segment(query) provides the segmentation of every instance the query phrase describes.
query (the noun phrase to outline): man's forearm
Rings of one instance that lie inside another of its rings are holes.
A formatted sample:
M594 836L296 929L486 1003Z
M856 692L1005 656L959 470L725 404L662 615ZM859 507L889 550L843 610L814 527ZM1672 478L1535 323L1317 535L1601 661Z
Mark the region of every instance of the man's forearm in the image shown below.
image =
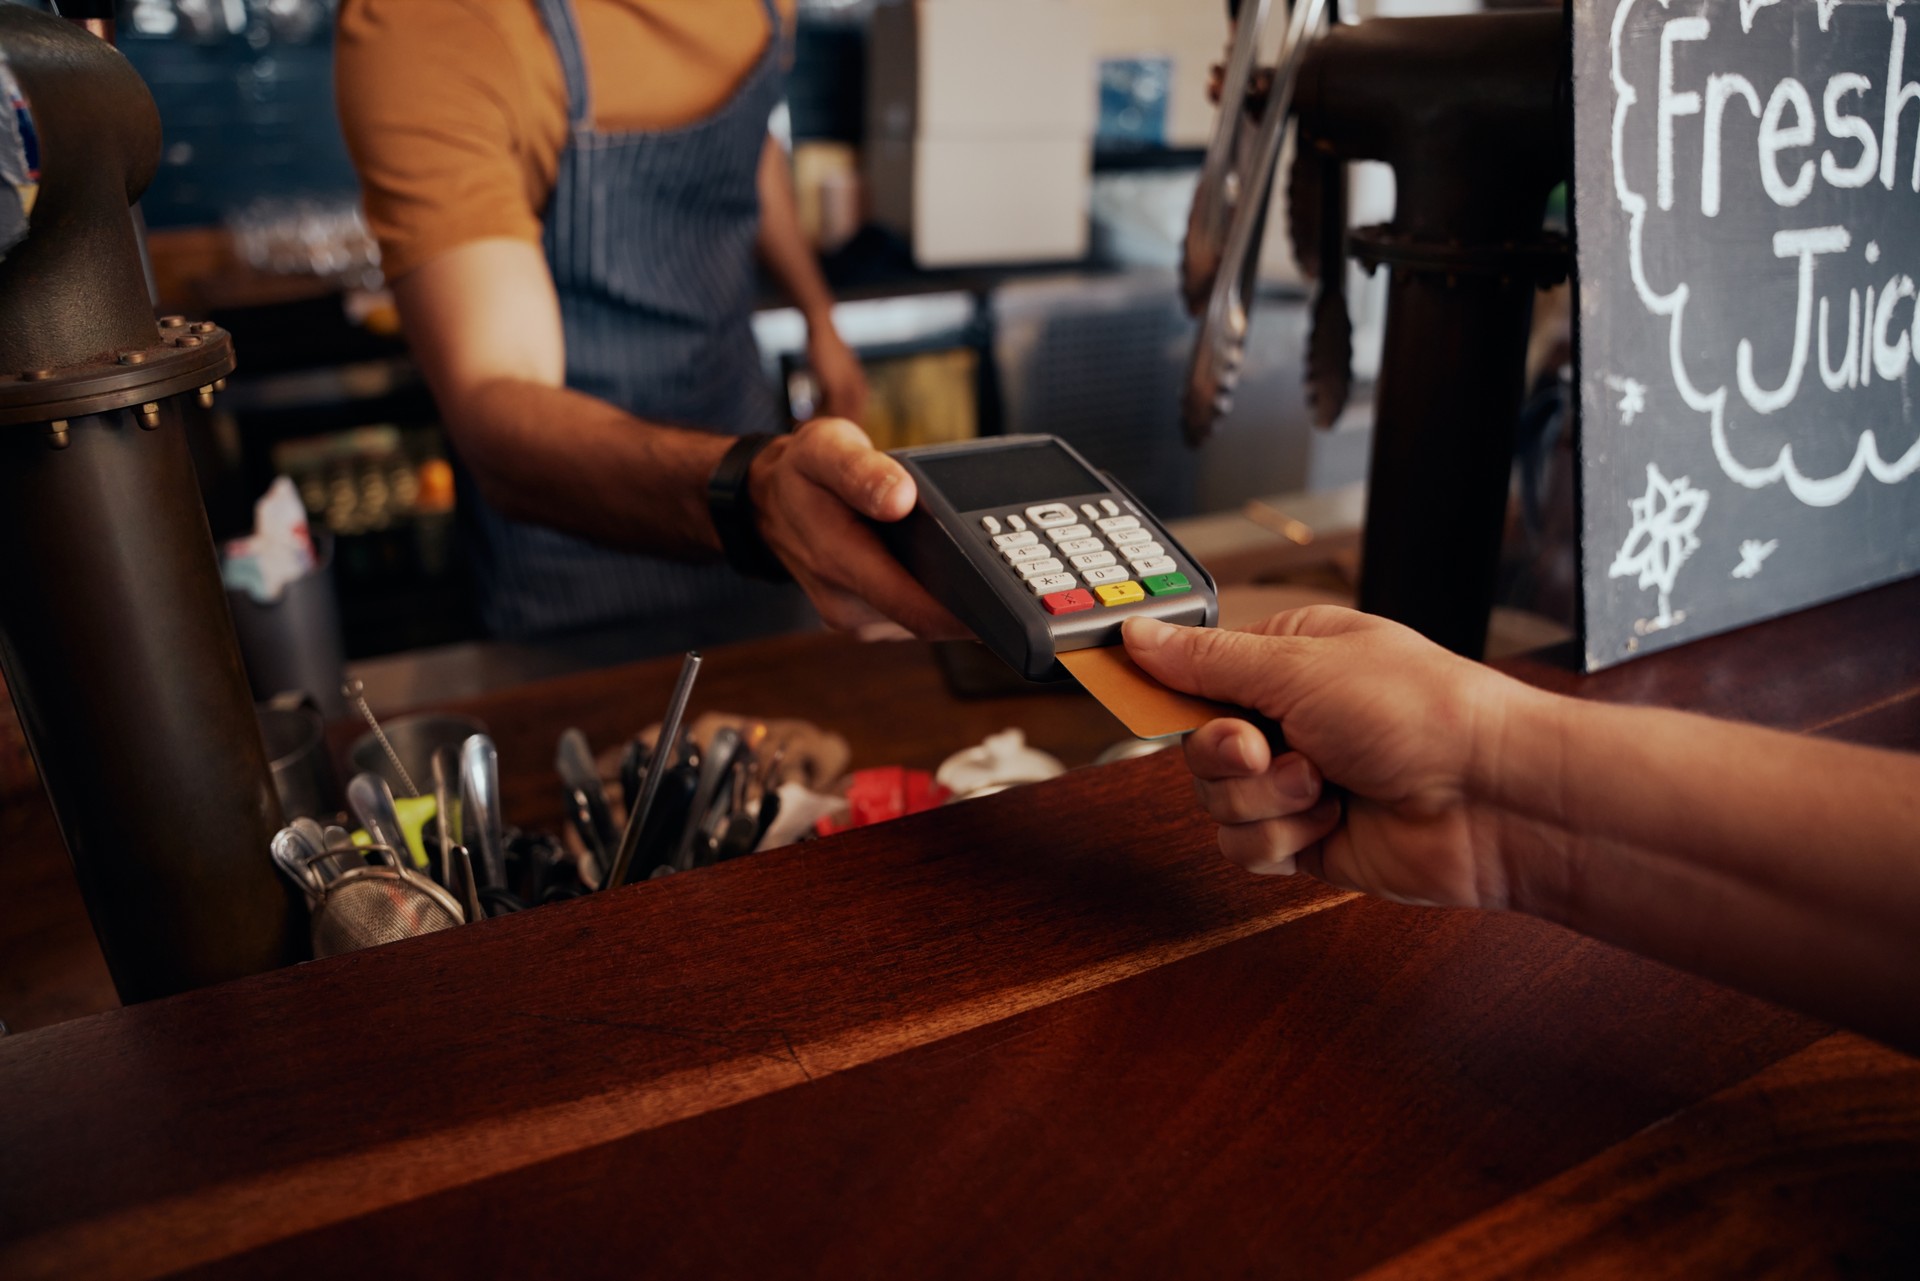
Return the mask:
M481 384L445 410L455 443L489 503L512 518L543 524L608 546L690 560L714 559L719 549L705 501L705 483L734 438L645 423L604 402L578 392L511 378Z
M757 181L761 205L761 218L756 247L762 261L785 288L810 325L831 322L833 298L799 222L796 197L785 153L776 141L769 137L764 144Z
M1920 1043L1920 758L1659 710L1605 706L1543 696L1525 701L1484 782L1506 813L1501 853L1511 906L1876 1034L1911 1051Z

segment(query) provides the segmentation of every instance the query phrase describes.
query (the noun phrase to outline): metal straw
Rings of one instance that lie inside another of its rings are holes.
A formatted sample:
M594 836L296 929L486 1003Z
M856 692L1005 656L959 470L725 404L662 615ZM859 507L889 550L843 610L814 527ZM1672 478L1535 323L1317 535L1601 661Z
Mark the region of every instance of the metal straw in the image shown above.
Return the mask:
M485 919L485 913L477 892L477 876L468 850L463 846L454 846L453 851L461 871L461 891L464 903L464 911L469 924Z
M445 763L439 749L430 757L436 805L436 827L438 835L440 875L441 884L450 891L454 890L453 845L451 802L451 791L448 784Z
M363 683L356 678L347 681L342 688L342 692L366 721L396 771L399 778L412 798L420 798L420 793L365 699Z
M689 651L686 655L662 722L639 798L628 818L615 859L601 888L605 889L623 885L638 846L647 815L654 804L666 774L672 768L685 711L702 659L698 651Z

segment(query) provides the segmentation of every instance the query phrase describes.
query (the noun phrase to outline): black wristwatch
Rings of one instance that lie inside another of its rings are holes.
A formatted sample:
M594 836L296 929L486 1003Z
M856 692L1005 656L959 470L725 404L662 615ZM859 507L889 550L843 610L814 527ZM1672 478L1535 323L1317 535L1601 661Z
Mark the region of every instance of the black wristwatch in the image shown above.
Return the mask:
M749 577L778 582L791 581L791 575L763 539L758 528L748 483L751 464L757 455L779 437L769 434L752 434L741 437L729 448L708 479L707 496L710 516L727 562L737 571Z

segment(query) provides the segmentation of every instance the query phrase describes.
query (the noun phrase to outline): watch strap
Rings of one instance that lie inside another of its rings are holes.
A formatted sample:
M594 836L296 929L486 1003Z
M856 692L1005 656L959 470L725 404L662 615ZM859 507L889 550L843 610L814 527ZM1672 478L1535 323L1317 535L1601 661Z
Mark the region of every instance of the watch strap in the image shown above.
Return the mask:
M728 564L743 575L769 581L791 581L790 573L760 535L748 482L752 461L779 437L771 434L749 434L734 441L710 476L706 487L709 513Z

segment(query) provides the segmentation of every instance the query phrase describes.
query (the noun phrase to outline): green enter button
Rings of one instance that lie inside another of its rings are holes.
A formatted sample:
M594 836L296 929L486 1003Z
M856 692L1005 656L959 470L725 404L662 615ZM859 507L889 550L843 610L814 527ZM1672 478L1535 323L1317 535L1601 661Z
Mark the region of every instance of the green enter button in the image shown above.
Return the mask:
M1191 583L1184 574L1176 572L1147 577L1142 580L1143 585L1150 596L1156 597L1185 592L1191 590Z

